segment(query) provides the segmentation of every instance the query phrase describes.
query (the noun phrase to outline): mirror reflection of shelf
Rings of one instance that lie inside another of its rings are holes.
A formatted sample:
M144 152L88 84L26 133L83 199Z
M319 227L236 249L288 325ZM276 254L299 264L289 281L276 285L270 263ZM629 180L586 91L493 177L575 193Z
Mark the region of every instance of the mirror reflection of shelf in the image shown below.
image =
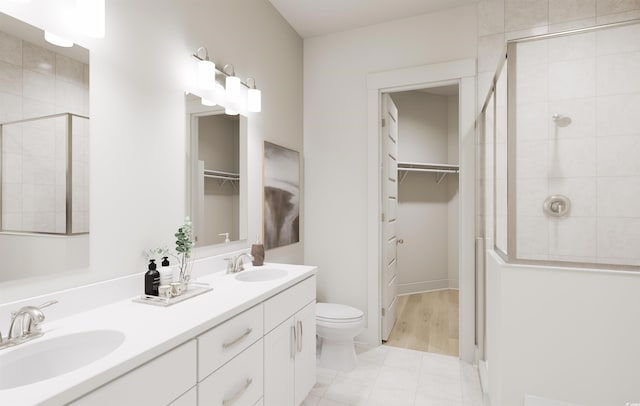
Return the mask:
M219 180L220 187L223 187L225 183L229 182L235 190L237 189L240 178L240 174L236 173L204 169L203 171L203 175L205 179L215 179Z
M411 172L430 172L436 174L436 180L437 184L440 184L447 174L459 174L459 165L446 164L424 163L398 162L397 167L400 176L398 181L402 183L410 171Z

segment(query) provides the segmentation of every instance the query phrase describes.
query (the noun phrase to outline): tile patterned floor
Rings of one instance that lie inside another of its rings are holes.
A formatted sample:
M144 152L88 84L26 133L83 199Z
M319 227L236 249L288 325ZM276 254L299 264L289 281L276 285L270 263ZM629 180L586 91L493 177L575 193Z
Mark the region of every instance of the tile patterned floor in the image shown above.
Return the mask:
M302 406L484 406L477 368L462 362L455 357L441 355L385 346L380 346L358 354L359 364L355 370L346 373L317 367L317 382Z

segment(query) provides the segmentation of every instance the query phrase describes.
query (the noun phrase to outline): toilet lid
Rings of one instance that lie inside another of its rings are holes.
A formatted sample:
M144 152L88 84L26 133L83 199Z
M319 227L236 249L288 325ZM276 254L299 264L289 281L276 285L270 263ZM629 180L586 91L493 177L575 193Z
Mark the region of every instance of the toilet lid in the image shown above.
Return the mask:
M360 310L346 305L330 303L316 303L316 318L320 320L343 321L351 321L361 319L364 313Z

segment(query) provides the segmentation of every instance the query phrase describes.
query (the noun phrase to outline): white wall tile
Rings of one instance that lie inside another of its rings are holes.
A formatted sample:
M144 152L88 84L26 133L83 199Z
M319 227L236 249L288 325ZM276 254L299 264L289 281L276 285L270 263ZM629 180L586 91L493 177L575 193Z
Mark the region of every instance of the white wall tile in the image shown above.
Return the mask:
M2 126L2 145L0 151L11 154L20 154L22 151L22 126L18 124L11 125L6 125Z
M0 61L6 62L18 66L22 65L22 40L16 37L0 31Z
M516 106L517 110L517 117L516 122L517 130L517 140L544 140L548 139L550 135L549 131L550 129L551 115L549 112L549 107L547 102L538 102L534 103L521 103Z
M544 26L548 24L548 1L530 0L505 0L505 27L506 31L510 31L521 30L540 26Z
M561 194L567 196L571 202L571 206L570 217L594 217L597 215L596 204L597 185L596 178L550 178L548 181L548 196L552 195Z
M84 86L84 68L85 64L65 56L56 53L55 58L56 63L55 67L56 79L73 83L79 86Z
M580 59L588 59L596 56L596 35L593 31L588 33L569 35L548 39L549 57L549 62L556 62Z
M22 93L22 69L18 66L3 62L0 61L0 92L8 93L20 96Z
M640 2L637 0L597 0L596 6L597 8L597 15L603 15L619 13L633 10L640 9Z
M549 64L549 81L548 83L550 100L557 100L581 98L593 97L595 94L595 87L596 69L595 58L558 62Z
M560 218L551 218L548 223L549 243L549 255L566 255L582 257L592 257L592 262L595 258L596 242L596 217L570 217Z
M640 75L637 73L640 72L640 52L631 52L622 54L600 56L597 61L597 70L596 87L598 95L611 95L625 93L636 93L640 92Z
M23 118L32 118L46 116L55 114L55 102L53 101L46 102L39 100L26 97L23 97L22 103L23 107Z
M504 0L483 0L478 2L478 36L481 36L499 33L504 33L504 6L505 8Z
M550 195L548 188L548 182L546 178L540 178L538 179L518 179L516 189L517 198L516 209L517 216L536 216L543 217L543 212L542 208L544 200Z
M597 170L598 176L603 176L607 177L616 176L625 177L640 176L640 132L637 136L619 136L597 137Z
M3 153L2 158L2 181L9 183L22 183L22 155L16 154Z
M596 102L595 98L587 98L584 99L554 100L549 103L549 112L545 121L549 129L549 136L553 139L579 138L592 137L596 135ZM553 121L552 116L556 114L561 115L560 126ZM571 120L570 125L562 126L562 118L568 118Z
M517 65L520 66L547 65L549 61L548 57L549 53L548 41L530 41L519 43L517 47Z
M517 71L517 86L516 84L517 103L545 102L548 97L548 90L549 69L547 65L537 65L535 66L518 66Z
M640 255L638 248L640 245L640 219L620 218L599 218L597 226L597 240L598 258L636 259L637 261Z
M614 23L621 22L632 21L640 19L640 9L634 10L620 13L607 15L602 15L604 16L598 15L596 18L596 24L601 25Z
M56 57L54 52L34 44L24 41L23 42L23 61L22 65L24 69L37 72L51 76L55 76L56 62Z
M522 216L518 216L516 229L517 257L524 259L530 259L532 255L548 255L548 236L547 225L548 221L545 217L537 216L532 217Z
M56 224L55 213L34 213L34 231L43 232L55 232Z
M66 186L56 185L55 188L55 211L59 213L64 213L66 210Z
M17 183L2 183L2 213L21 213L22 209L22 189L21 184Z
M595 138L577 138L573 139L549 140L548 171L550 177L591 177L596 176L596 149Z
M56 83L55 94L56 112L64 113L69 112L78 114L82 114L84 109L83 98L83 93L84 91L83 86L63 81L59 81Z
M640 219L640 176L627 176L623 177L607 177L598 179L598 217L631 217ZM638 257L640 257L640 248L638 251Z
M50 212L52 213L55 212L55 185L34 185L34 211L39 213ZM53 228L53 223L52 221L51 228Z
M12 231L17 231L22 229L22 213L6 213L2 215L2 222L3 230Z
M0 122L9 122L18 120L22 119L22 101L20 96L8 93L0 92Z
M628 52L640 51L640 24L633 24L609 29L605 29L596 31L596 47L598 55L605 55Z
M546 178L548 174L548 167L547 163L549 159L548 142L547 140L524 140L517 142L516 147L517 150L516 155L517 179Z
M550 24L587 18L596 16L596 0L553 0L549 2L549 22Z
M640 94L627 94L623 95L619 95L603 97L598 97L596 104L596 127L598 136L623 135L629 135L640 134L640 120L637 119L640 117Z
M23 95L27 97L45 102L55 102L55 78L56 77L29 70L23 70Z
M478 72L496 72L499 62L505 56L505 45L504 34L492 34L494 35L483 36L478 38Z
M596 20L595 16L590 18L587 18L576 20L551 24L548 27L548 33L563 33L569 31L592 27L596 25Z

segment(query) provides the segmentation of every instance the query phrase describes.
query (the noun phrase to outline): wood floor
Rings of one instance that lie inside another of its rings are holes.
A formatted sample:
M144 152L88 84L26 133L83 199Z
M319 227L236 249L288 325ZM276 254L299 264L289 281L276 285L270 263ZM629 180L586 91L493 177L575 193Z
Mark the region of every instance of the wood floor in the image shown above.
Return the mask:
M459 302L458 290L443 290L402 296L398 296L398 318L385 345L447 355L458 356L459 332L458 316L459 312L458 302Z

